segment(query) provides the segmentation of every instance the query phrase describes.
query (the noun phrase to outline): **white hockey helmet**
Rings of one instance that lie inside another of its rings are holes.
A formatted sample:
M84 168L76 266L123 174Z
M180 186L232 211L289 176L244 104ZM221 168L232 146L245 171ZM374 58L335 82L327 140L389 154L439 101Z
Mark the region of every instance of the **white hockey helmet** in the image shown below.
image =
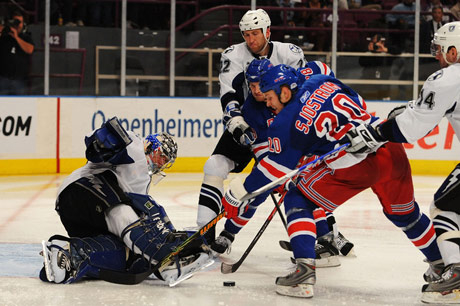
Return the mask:
M436 46L440 46L440 51L446 61L449 65L454 63L448 62L446 58L446 54L451 46L454 46L457 50L457 58L455 62L458 62L460 55L460 21L454 21L456 22L451 22L444 25L437 30L432 41L431 50L433 56L435 56L437 51Z
M241 19L239 25L242 35L244 31L258 29L262 29L265 38L266 37L267 29L271 26L271 21L269 16L265 10L262 9L250 10L245 13Z

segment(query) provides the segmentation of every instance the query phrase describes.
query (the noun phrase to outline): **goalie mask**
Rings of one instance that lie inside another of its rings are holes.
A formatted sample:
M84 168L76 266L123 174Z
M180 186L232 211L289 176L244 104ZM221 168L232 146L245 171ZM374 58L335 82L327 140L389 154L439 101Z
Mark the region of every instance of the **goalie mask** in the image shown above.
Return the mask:
M449 65L454 64L448 61L446 57L446 53L448 52L449 48L453 46L457 49L457 57L455 62L458 62L460 55L460 21L451 22L444 25L437 30L432 41L431 48L431 52L434 57L440 51L444 59ZM439 46L440 50L436 47Z
M172 136L168 134L163 132L164 133L151 134L146 137L144 141L144 151L146 155L148 165L150 174L153 175L158 173L165 169L170 168L174 163L177 156L177 151L178 147L176 142Z

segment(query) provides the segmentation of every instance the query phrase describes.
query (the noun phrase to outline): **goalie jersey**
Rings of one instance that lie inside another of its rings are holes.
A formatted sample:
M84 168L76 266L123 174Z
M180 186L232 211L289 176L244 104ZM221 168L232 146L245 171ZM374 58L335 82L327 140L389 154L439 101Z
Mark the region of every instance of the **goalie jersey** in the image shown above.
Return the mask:
M348 131L362 123L371 124L379 124L382 120L369 114L366 109L366 105L363 99L349 87L333 77L324 75L314 75L303 84L292 99L276 117L268 130L268 153L252 171L245 181L244 185L247 191L251 192L279 178L294 169L302 156L313 155L321 155L329 152L340 145L339 141L343 138ZM366 158L367 154L350 154L343 151L325 161L331 169L346 168L358 163Z
M268 152L268 147L267 132L268 128L275 118L275 114L266 106L265 102L260 102L255 100L251 93L249 94L242 109L243 116L245 120L249 125L256 132L257 138L251 148L259 162ZM334 73L325 63L318 61L310 61L303 67L297 69L297 73L299 76L299 86L300 86L313 75L319 74L328 75L334 77Z
M230 101L237 101L241 106L248 95L247 85L245 80L244 73L252 60L260 57L250 52L245 42L228 47L221 55L221 69L219 74L220 90L220 97L223 111ZM269 52L267 57L273 65L284 64L289 65L295 68L303 67L306 63L303 52L301 48L293 44L277 42L269 42Z
M63 182L58 191L58 195L69 185L74 182L83 177L90 177L96 174L109 170L113 172L117 178L119 185L124 192L128 192L142 194L147 194L150 185L151 179L144 151L143 139L131 131L127 131L128 135L132 139L132 143L126 147L126 156L124 153L121 159L118 159L116 163L105 162L95 163L89 161L82 167L71 173Z
M445 116L452 126L459 140L460 138L460 64L458 63L445 68L441 69L434 73L426 80L417 100L409 102L408 106L401 114L396 117L396 122L400 132L396 137L399 142L407 142L412 143L423 137L431 131Z

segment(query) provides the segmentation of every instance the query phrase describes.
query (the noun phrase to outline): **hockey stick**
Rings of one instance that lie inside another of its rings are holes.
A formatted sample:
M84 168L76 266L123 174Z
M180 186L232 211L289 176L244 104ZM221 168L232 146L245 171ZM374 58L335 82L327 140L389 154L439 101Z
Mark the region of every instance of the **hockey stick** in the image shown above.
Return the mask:
M314 160L300 167L289 172L283 176L267 184L252 192L248 193L239 199L241 201L249 200L265 192L274 188L274 187L283 183L290 178L291 178L300 173L308 168L313 166L327 158L345 149L350 146L350 143L346 143L320 156Z
M147 271L139 273L131 273L101 269L100 268L99 274L99 278L106 281L114 283L131 285L132 284L137 284L148 278L151 274L157 271L171 262L173 258L179 254L183 249L193 241L198 238L203 236L207 231L217 224L217 222L225 216L226 212L222 210L222 212L193 234L178 246L177 246L175 250L167 255L160 261L155 265L150 267Z
M273 193L270 194L273 201L283 224L287 232L288 229L287 224L287 223L286 219L285 219L283 214L279 207L280 203L277 202L275 197ZM280 240L279 243L282 248L286 250L289 250L285 247L290 247L290 241ZM290 250L291 251L292 251L292 247Z
M240 259L236 262L232 264L222 262L221 269L221 273L226 274L232 273L236 272L246 258L257 242L273 218L273 217L276 213L285 196L285 194L283 194L283 195L276 204L274 209L273 209L268 217L254 238Z

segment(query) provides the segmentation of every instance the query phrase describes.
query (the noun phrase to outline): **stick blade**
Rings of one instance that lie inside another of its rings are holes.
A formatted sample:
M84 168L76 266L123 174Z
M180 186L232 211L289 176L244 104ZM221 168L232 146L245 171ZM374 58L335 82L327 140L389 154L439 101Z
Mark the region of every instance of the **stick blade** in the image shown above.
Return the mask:
M227 274L234 273L238 268L239 267L234 264L230 264L223 262L222 261L221 268L221 273L223 274ZM233 267L237 266L236 267L236 268Z

